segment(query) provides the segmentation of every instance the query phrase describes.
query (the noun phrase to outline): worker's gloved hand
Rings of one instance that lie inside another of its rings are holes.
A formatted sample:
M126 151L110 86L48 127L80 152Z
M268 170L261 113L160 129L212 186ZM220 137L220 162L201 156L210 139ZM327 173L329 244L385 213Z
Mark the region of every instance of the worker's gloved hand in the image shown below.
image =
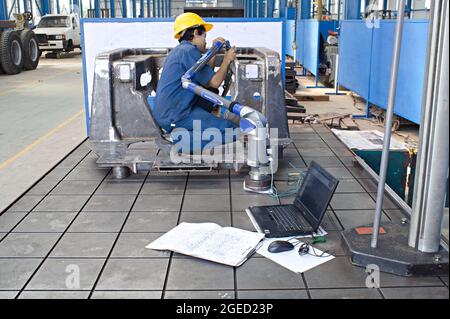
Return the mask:
M226 41L224 38L220 37L216 38L213 40L213 46L218 42L225 43Z
M235 60L236 56L236 48L237 47L233 46L225 53L223 62L228 64L228 65L233 61Z

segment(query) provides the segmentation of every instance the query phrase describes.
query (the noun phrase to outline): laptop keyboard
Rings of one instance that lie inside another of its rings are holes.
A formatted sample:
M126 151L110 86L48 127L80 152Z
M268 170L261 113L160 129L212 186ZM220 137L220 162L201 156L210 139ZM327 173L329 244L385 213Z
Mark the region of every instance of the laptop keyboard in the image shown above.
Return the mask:
M283 229L287 231L300 230L304 230L305 226L309 229L309 227L305 225L309 225L306 219L296 210L292 206L288 206L278 207L274 206L274 207L269 208L269 215L274 222Z

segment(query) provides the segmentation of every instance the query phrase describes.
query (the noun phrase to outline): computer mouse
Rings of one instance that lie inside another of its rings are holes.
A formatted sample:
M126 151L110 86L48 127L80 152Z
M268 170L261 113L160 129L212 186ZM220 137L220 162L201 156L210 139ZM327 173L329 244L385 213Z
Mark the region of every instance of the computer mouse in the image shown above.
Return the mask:
M268 247L268 251L272 253L279 253L292 250L293 248L294 250L294 245L291 243L287 241L273 241Z

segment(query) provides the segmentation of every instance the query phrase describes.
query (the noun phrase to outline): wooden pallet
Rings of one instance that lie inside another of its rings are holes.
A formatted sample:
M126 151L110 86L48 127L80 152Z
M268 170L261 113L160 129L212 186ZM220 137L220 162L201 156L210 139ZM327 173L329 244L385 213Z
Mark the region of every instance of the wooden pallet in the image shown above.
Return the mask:
M326 95L305 95L295 94L294 97L299 101L319 102L325 102L330 101L330 96Z

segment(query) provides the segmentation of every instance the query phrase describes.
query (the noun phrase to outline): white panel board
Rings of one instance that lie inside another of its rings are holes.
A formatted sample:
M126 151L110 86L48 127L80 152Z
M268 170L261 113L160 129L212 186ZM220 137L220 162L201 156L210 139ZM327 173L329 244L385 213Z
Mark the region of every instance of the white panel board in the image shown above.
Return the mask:
M84 44L83 51L85 67L85 86L86 102L90 111L95 57L98 53L120 48L175 47L179 42L173 38L173 21L133 21L131 22L107 20L97 21L87 20L83 22L83 32ZM215 21L211 19L208 21L214 24L214 28L208 33L207 38L208 43L210 46L213 39L220 36L230 41L232 45L244 47L265 47L273 50L279 53L282 58L283 44L282 21L276 20L270 20L266 21L262 20L249 22L247 18L245 23L236 19L233 21Z

